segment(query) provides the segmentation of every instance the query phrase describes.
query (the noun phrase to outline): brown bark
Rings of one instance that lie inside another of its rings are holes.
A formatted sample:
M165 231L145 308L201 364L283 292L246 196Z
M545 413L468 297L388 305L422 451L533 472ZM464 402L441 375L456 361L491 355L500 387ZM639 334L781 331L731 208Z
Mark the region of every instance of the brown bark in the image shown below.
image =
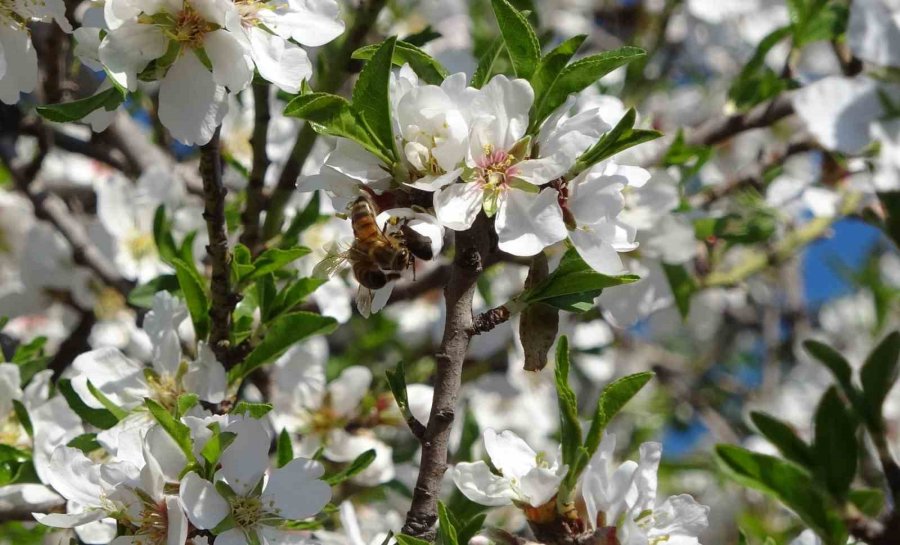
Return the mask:
M456 253L445 292L446 319L442 341L436 357L437 363L434 396L429 419L420 441L422 448L421 463L412 501L402 532L422 539L433 540L435 533L434 526L437 519L437 500L443 476L447 469L448 443L460 388L462 371L474 324L472 303L477 281L495 246L495 238L491 221L482 214L469 230L456 233L455 241Z

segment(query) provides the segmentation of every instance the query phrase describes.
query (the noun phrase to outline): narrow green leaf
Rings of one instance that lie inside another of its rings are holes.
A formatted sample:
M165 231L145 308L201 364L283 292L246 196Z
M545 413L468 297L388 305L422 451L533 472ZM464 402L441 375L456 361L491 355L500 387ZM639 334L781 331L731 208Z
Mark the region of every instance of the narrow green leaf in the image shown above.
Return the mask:
M396 402L405 419L411 415L408 402L407 387L403 362L399 361L394 370L386 370L386 375L389 386Z
M153 300L156 293L160 291L167 291L171 293L177 292L179 288L177 276L173 274L163 274L151 280L132 289L128 296L128 303L135 306L146 309L152 308Z
M192 443L190 429L187 425L175 419L164 407L154 400L149 398L145 398L145 404L153 417L160 425L172 438L182 451L189 463L194 460L193 448Z
M419 77L429 84L438 85L448 76L447 70L439 62L417 46L402 40L396 42L393 53L392 60L393 65L398 66L408 64ZM372 44L358 49L352 54L353 59L370 60L379 49L380 44Z
M842 355L826 344L812 340L806 340L803 345L807 352L826 366L834 376L845 392L853 390L852 379L852 369L850 365Z
M882 407L888 394L896 382L900 371L898 364L898 357L900 357L900 332L894 331L885 337L868 356L860 371L860 377L866 405L870 420L877 425L876 429L883 429Z
M327 93L312 93L296 97L287 104L284 111L284 116L306 119L317 133L350 139L357 143L373 154L386 164L391 164L393 152L384 147L375 136L364 119L350 104L345 98Z
M104 394L99 390L88 380L87 383L87 387L90 392L101 405L114 415L119 422L128 415L128 411L121 408L116 405Z
M199 403L199 396L194 393L187 393L179 396L176 403L176 417L179 418L184 415Z
M443 502L438 501L439 534L441 538L442 545L459 545L457 532L457 528L451 520L451 515L448 511L446 506Z
M29 437L33 439L33 428L31 420L26 408L22 402L14 398L12 401L14 412L19 423L26 432Z
M320 216L320 191L315 191L309 202L299 214L296 214L285 231L280 242L280 248L295 246L300 235L304 230L316 223Z
M323 477L323 480L331 486L335 486L351 478L366 469L376 459L376 453L374 449L370 449L357 457L351 464L339 472L334 474Z
M758 430L765 437L788 459L804 467L812 469L814 465L813 453L811 447L802 440L788 424L763 412L751 412L751 419Z
M270 362L294 344L310 336L329 333L337 327L337 322L332 318L306 312L296 312L280 316L274 320L259 345L256 346L243 362L229 371L229 382L233 383L244 378L256 368Z
M396 534L395 537L399 545L432 545L431 542L412 536L404 534Z
M569 465L570 468L574 467L578 449L582 444L582 427L579 418L576 397L568 382L569 364L568 343L567 338L564 334L558 339L557 343L555 373L555 380L560 416L560 432L562 440L562 453L563 463Z
M294 459L293 449L289 433L286 428L283 428L277 440L277 467L283 467L288 463Z
M586 35L577 35L563 42L545 55L541 59L535 72L531 78L531 83L535 97L535 105L541 102L541 99L546 92L551 89L571 59L585 40Z
M504 43L501 36L495 40L481 57L472 76L471 87L479 89L488 81L493 73L494 66L501 53L504 49Z
M857 454L859 450L856 438L857 422L841 400L836 388L832 386L823 397L815 414L815 437L812 450L815 456L817 477L836 498L843 498L848 491L855 475L857 466Z
M686 319L690 310L690 304L692 295L696 292L698 286L694 278L683 265L674 265L663 263L662 266L675 298L676 305L682 318Z
M299 246L294 248L286 249L272 248L265 251L253 262L253 269L250 273L240 279L241 282L249 282L281 269L290 263L310 253L310 248Z
M175 240L171 232L171 221L166 217L165 205L160 204L155 210L153 222L153 230L154 242L161 260L167 263L178 256Z
M865 515L871 518L876 518L880 515L885 503L885 499L884 494L881 490L868 488L863 488L850 491L847 497L850 502Z
M798 515L804 523L821 537L826 545L846 545L847 530L837 510L832 510L827 497L823 495L810 476L799 467L775 457L752 452L734 445L717 445L716 450L717 458L723 470L733 479L743 485L760 491L780 501Z
M247 415L255 419L260 419L270 412L274 407L268 403L253 403L245 401L239 401L232 410L230 414L242 414Z
M492 6L495 15L515 72L516 76L529 80L539 64L541 54L539 40L533 28L524 15L513 7L507 0L492 0Z
M81 450L86 455L103 447L96 439L97 433L86 433L77 436L68 442L66 446Z
M577 159L576 163L567 175L568 180L574 177L579 173L604 160L633 146L659 138L661 133L651 130L642 130L633 128L636 118L636 112L631 107L613 129L604 134L597 143L587 150Z
M198 339L206 339L210 327L209 304L203 281L192 264L188 264L177 258L173 258L171 263L175 270L179 285L186 302Z
M394 144L392 118L389 94L389 84L396 38L392 37L384 41L363 68L353 89L352 100L352 106L371 129L373 134L383 149L388 151L387 155L392 158L394 154Z
M483 513L478 515L473 516L463 527L458 529L458 542L464 544L469 543L472 538L483 528L487 513Z
M317 278L300 278L280 292L276 297L272 310L266 318L267 321L283 313L291 311L299 305L311 294L322 285L327 282L327 279Z
M116 109L124 100L124 96L114 87L88 97L70 102L35 107L37 113L47 120L62 123L77 121L101 107L108 111Z
M537 285L533 288L522 293L518 300L528 304L540 301L564 310L572 310L573 303L585 303L589 308L593 306L593 301L605 288L630 283L640 279L635 275L608 276L598 273L589 267L577 253L576 249L570 249L565 254L556 270L552 272L548 278Z
M533 109L534 114L531 118L531 128L529 132L535 132L547 117L563 104L571 94L580 92L617 68L646 55L645 51L639 48L627 46L582 58L565 67L542 94Z
M119 420L107 409L97 409L86 405L71 385L70 379L62 379L56 384L59 390L66 400L70 408L83 420L89 424L101 429L108 429L117 424Z
M612 382L605 387L598 400L591 424L584 443L588 454L588 459L595 453L602 439L602 434L614 416L656 375L652 372L643 372L623 377Z

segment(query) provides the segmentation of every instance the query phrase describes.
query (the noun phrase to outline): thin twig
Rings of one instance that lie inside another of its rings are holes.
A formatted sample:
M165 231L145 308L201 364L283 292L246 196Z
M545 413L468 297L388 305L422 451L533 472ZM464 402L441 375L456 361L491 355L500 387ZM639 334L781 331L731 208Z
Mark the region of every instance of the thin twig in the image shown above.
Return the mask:
M257 255L261 241L260 236L260 215L263 209L265 200L264 189L265 178L270 162L266 150L268 128L270 120L269 101L269 85L265 83L255 83L253 87L255 116L251 144L253 152L253 160L246 193L246 205L241 217L243 228L240 238L240 242L248 247L253 255Z
M225 213L225 201L227 190L224 186L222 176L222 164L219 144L221 127L218 127L210 141L201 147L200 171L205 199L203 216L206 222L209 242L206 248L211 264L211 305L209 313L212 322L210 332L210 345L218 360L228 367L233 364L229 342L232 322L232 313L240 297L233 292L230 280L230 272L232 256L229 246Z
M422 450L421 463L411 504L402 531L405 534L429 540L434 538L434 526L437 519L437 500L444 473L447 467L449 437L459 392L463 365L470 341L473 326L472 303L478 280L495 244L491 222L482 214L469 230L456 233L455 248L456 252L448 283L445 289L446 318L442 341L436 357L437 363L434 396L429 418L424 435L420 440Z

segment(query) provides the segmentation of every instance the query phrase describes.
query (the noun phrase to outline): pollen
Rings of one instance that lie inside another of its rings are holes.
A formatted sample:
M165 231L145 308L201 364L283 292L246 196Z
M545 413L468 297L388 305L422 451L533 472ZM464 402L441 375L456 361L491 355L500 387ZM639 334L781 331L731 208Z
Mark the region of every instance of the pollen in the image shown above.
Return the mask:
M204 39L206 33L213 30L212 25L205 20L191 5L185 2L185 8L177 14L175 23L173 39L186 47L194 49L202 47Z
M128 252L137 262L147 258L155 256L157 252L155 242L151 233L135 231L125 238L124 244Z
M236 525L243 528L248 528L257 524L263 517L263 506L260 497L237 497L231 500L232 515Z

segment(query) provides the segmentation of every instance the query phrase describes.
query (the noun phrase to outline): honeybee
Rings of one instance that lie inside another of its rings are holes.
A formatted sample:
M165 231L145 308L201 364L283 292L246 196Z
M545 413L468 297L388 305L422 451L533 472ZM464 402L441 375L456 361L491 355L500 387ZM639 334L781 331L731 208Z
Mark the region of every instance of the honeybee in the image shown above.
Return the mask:
M413 266L413 253L407 245L407 236L403 232L411 231L420 237L428 239L407 228L404 223L391 221L382 229L378 224L375 206L367 196L360 196L350 207L350 217L354 238L352 245L344 252L330 251L324 260L315 267L314 276L330 276L345 262L349 262L354 275L360 286L357 296L357 307L363 315L368 315L372 302L372 291L384 287L388 281L398 278L401 272ZM417 239L412 243L420 250L421 241ZM430 242L428 248L430 253Z

